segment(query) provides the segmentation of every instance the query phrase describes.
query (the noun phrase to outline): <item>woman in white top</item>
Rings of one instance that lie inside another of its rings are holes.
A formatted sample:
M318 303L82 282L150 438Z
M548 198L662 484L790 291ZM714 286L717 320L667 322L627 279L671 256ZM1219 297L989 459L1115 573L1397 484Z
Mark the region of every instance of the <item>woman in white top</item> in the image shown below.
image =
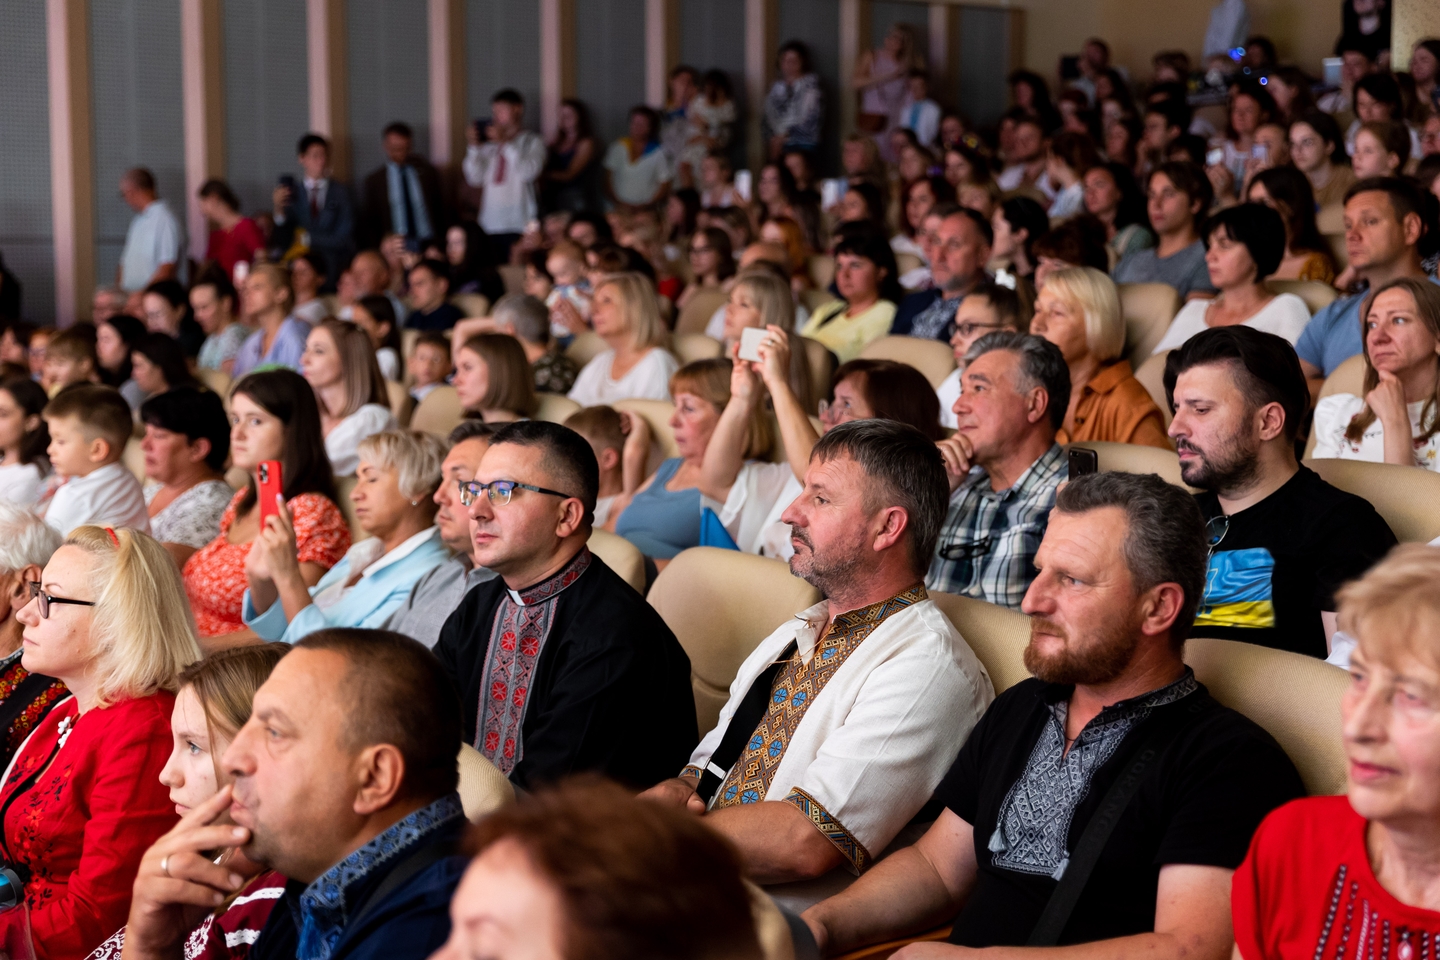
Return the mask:
M665 348L667 337L653 284L642 274L630 272L611 275L597 284L592 301L592 322L594 330L610 347L592 359L580 372L568 396L583 406L607 404L626 399L670 400L669 381L681 364Z
M146 429L141 444L145 465L145 497L152 534L182 568L191 555L219 536L220 521L235 492L222 478L230 452L230 423L219 395L193 387L181 387L150 398L141 407L140 418Z
M1419 466L1440 472L1440 289L1426 280L1399 278L1382 285L1370 295L1363 307L1365 372L1364 397L1341 393L1323 398L1316 405L1314 423L1316 443L1312 456Z
M1245 202L1219 211L1208 222L1206 262L1211 282L1219 292L1213 300L1191 300L1179 311L1154 353L1162 353L1182 346L1189 338L1208 328L1241 324L1280 336L1294 345L1309 322L1310 314L1305 302L1293 294L1272 294L1262 282L1274 272L1283 258L1286 245L1285 225L1278 212L1265 205Z
M0 499L22 506L31 506L38 500L50 473L50 467L46 452L50 439L47 426L41 414L48 401L46 393L34 380L16 375L0 383Z
M370 435L398 427L388 406L388 395L368 335L354 324L327 318L311 331L301 358L301 372L314 390L320 413L326 451L336 477L354 475L359 463L357 449L360 442Z

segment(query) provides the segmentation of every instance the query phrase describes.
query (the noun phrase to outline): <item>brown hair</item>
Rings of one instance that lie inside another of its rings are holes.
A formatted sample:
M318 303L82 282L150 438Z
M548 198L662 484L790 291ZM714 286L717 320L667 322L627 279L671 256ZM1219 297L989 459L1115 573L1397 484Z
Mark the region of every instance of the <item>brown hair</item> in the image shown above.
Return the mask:
M775 224L782 234L784 247L788 256L790 272L795 276L808 277L809 250L803 229L793 218L786 216L773 216L765 222Z
M669 388L672 396L677 397L682 392L689 393L706 401L716 408L717 413L722 412L730 399L730 384L732 361L722 358L712 358L690 362L679 369L670 377ZM741 455L746 460L766 455L774 442L769 420L762 406L757 405L747 426Z
M1379 374L1371 363L1366 328L1369 313L1376 299L1380 294L1392 289L1402 289L1411 295L1416 305L1417 316L1433 338L1440 342L1440 290L1429 282L1403 276L1384 283L1370 293L1363 302L1359 315L1360 329L1365 366L1364 383L1362 396L1369 394L1379 384ZM1440 431L1440 379L1437 379L1435 393L1426 399L1420 418L1422 433L1413 439L1424 443ZM1359 443L1365 432L1376 420L1376 415L1367 402L1360 412L1350 422L1345 431L1345 438L1353 443ZM1431 356L1430 360L1440 372L1440 356Z
M291 649L287 643L261 643L222 650L193 663L180 672L177 679L178 688L193 687L204 712L213 747L217 738L232 739L250 717L254 693L266 680L276 664ZM218 760L215 756L217 780L221 780Z
M478 856L496 844L511 842L523 850L531 868L555 888L563 905L562 955L569 960L630 960L634 958L685 957L695 960L726 960L761 957L748 893L742 878L740 858L730 843L684 811L633 799L617 786L583 776L531 795L524 803L504 807L470 829L466 846Z
M95 348L95 340L93 336L87 337L71 328L59 332L48 343L46 349L46 359L53 357L78 361L88 359L93 369L98 370L99 366Z
M287 312L294 304L294 295L289 270L279 265L272 263L258 263L251 266L250 273L264 276L273 288L283 292L286 306L284 308Z
M44 408L42 415L47 421L54 419L72 417L78 421L87 440L104 439L110 447L109 456L119 457L134 429L133 415L128 404L117 390L111 387L89 384L73 384L59 391Z
M1362 577L1344 586L1336 595L1339 628L1362 643L1365 650L1392 666L1408 654L1435 669L1440 669L1440 592L1434 587L1440 580L1440 551L1426 544L1400 544Z
M365 404L377 404L389 408L388 392L378 365L374 347L365 331L353 323L327 317L314 329L327 331L333 339L341 364L345 384L345 405L341 411L323 411L323 401L316 393L317 404L322 407L322 412L328 412L332 417L343 418L352 415Z
M480 402L480 409L506 410L528 418L538 409L538 400L535 393L533 372L518 339L508 334L481 333L466 340L460 349L471 351L486 364L488 379L487 392Z
M939 420L940 413L938 396L923 375L915 367L891 360L860 358L845 363L836 370L830 382L829 397L833 401L835 387L848 378L855 378L857 388L864 394L877 419L893 420L913 426L932 441L939 441L944 435Z
M564 426L580 434L594 449L598 460L600 452L607 449L623 451L625 436L622 419L618 411L607 405L599 405L584 408L569 416L564 422Z

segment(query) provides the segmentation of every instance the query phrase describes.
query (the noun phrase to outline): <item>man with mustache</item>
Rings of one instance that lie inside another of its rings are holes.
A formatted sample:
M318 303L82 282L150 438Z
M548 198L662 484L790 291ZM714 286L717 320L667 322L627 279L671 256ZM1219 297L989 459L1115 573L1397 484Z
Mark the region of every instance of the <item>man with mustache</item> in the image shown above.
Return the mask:
M828 431L813 447L802 491L781 517L792 529L791 571L820 590L825 599L779 627L741 664L716 728L708 733L678 776L645 793L645 798L690 809L738 847L750 876L762 884L808 879L840 867L855 875L866 869L928 800L949 762L994 694L984 668L927 594L922 581L945 508L946 474L935 445L913 427L887 419L844 422Z
M1037 946L1060 958L1224 959L1231 951L1230 879L1265 814L1305 791L1294 767L1275 741L1257 725L1213 700L1181 658L1205 579L1204 522L1192 496L1152 475L1109 473L1079 477L1061 489L1035 562L1038 572L1022 603L1032 625L1024 662L1034 676L999 695L971 734L935 795L946 807L917 845L894 853L846 891L809 909L803 916L827 956L953 922L949 945L925 944L903 955L962 960L981 947L998 960L1037 956ZM1096 820L1111 825L1108 836L1085 843ZM1076 888L1073 900L1055 896L1065 879ZM1129 795L1111 799L1117 781L1129 785Z
M1208 523L1209 557L1206 586L1193 629L1201 635L1244 641L1324 658L1331 654L1336 625L1335 592L1346 582L1359 577L1397 543L1393 534L1368 501L1331 486L1295 459L1296 435L1307 408L1308 392L1299 359L1285 339L1241 325L1204 330L1167 357L1165 384L1175 416L1168 433L1176 442L1184 482L1203 491L1196 498ZM1349 645L1343 642L1333 649L1340 666L1347 663Z

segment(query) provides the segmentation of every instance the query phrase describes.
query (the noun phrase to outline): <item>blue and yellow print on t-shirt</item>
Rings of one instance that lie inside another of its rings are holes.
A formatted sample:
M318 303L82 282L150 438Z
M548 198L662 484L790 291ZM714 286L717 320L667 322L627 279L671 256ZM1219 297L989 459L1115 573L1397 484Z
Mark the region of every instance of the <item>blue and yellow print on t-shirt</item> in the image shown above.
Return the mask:
M1213 553L1208 563L1205 593L1195 621L1195 627L1269 628L1275 625L1272 583L1275 562L1270 552L1262 547Z

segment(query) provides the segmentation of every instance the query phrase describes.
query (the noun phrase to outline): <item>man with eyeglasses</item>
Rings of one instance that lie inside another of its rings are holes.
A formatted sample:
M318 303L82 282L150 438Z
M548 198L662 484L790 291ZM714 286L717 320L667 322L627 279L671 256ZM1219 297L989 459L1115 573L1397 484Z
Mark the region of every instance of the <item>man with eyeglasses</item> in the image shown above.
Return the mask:
M1174 417L1168 434L1176 443L1184 483L1203 491L1195 496L1208 523L1209 555L1206 585L1193 630L1196 635L1237 640L1326 659L1336 630L1335 592L1346 582L1359 577L1397 543L1393 533L1367 501L1331 486L1296 460L1294 443L1308 403L1304 376L1294 350L1280 337L1239 325L1205 330L1168 356L1164 378Z
M936 208L924 221L924 225L936 224L933 236L926 237L924 245L930 257L930 272L934 288L913 293L902 299L889 333L927 339L949 340L957 310L966 293L988 280L984 267L990 258L993 241L993 230L988 220L976 211L948 204Z
M997 331L977 339L966 356L960 394L952 407L957 423L955 434L939 443L951 491L949 509L926 580L926 587L1018 609L1036 572L1034 562L1060 483L1065 479L1066 453L1054 440L1068 406L1071 389L1069 371L1060 349L1037 335Z
M688 657L658 614L630 586L588 550L600 472L590 444L569 428L539 420L509 424L495 434L472 479L459 485L460 502L468 508L474 563L499 575L470 589L443 627L434 651L459 689L464 710L464 737L518 786L527 789L580 772L597 772L634 787L648 787L681 767L698 739Z

